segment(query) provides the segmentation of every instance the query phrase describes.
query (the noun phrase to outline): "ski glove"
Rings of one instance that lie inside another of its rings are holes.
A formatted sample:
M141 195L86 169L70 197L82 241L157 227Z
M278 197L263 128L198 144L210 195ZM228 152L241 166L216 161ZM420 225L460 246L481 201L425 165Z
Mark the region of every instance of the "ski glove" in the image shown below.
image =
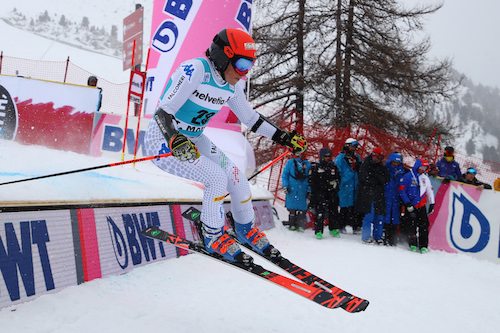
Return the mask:
M434 208L435 204L430 204L429 207L428 211L428 215L432 214L434 212Z
M200 157L197 147L186 137L180 133L175 133L170 139L169 143L169 147L172 152L172 155L178 159L183 162L187 161L192 162Z
M412 213L414 211L414 207L410 204L409 203L406 207L406 209L408 213Z
M451 177L449 176L445 176L442 182L444 184L449 184L451 180Z
M290 191L289 187L283 187L283 190L284 194L289 194L290 192Z
M292 132L280 130L282 129L277 129L276 133L273 135L272 140L282 145L287 146L291 148L294 155L298 156L307 149L307 143L306 139L302 136L297 134L294 129Z

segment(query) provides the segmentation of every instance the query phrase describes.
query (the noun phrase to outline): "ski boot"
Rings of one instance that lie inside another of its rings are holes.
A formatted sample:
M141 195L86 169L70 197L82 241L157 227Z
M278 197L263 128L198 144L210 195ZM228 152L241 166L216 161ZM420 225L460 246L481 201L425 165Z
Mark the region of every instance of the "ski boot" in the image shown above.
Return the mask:
M253 221L246 224L241 224L237 222L234 223L234 229L237 238L242 244L246 244L250 246L252 250L262 255L267 256L272 258L276 258L280 256L280 252L270 244L265 234L259 231L254 225Z
M417 247L412 245L411 247L410 245L410 251L413 252L417 252L418 250L418 248Z
M315 235L317 239L322 239L322 232L317 232Z
M241 250L239 246L234 240L230 238L228 234L223 231L223 227L217 228L212 228L202 223L202 228L204 244L206 249L209 253L216 253L220 255L225 259L229 261L236 262L245 261L245 256L249 257L248 255L244 254Z
M336 237L340 237L340 234L338 229L332 229L334 230L330 230L329 232L331 236Z
M422 247L420 250L421 253L424 254L428 253L428 249L426 247Z

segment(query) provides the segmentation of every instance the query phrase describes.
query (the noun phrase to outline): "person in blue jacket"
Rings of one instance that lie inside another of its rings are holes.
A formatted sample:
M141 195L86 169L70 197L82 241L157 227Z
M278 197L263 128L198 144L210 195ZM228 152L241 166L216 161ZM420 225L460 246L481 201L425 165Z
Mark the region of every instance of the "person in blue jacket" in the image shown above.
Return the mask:
M353 228L353 233L360 233L362 223L363 215L356 213L354 207L357 195L358 175L359 169L362 162L361 156L355 152L360 144L353 138L348 138L345 142L342 151L334 160L335 163L339 170L341 178L338 194L339 198L340 216L341 223L340 228L340 232L345 232L345 226L350 224Z
M383 218L384 226L384 245L393 246L397 246L397 240L396 236L400 222L401 206L401 200L398 191L400 180L407 171L402 164L402 157L399 153L395 152L389 155L385 164L389 172L390 180L384 187L386 203L386 213Z
M424 253L428 253L428 235L429 227L428 214L432 214L434 210L435 201L433 189L429 179L426 174L429 164L425 159L417 159L411 171L405 174L400 180L398 191L405 206L406 213L409 217L409 243L411 251ZM429 203L429 211L427 212L426 204Z
M462 175L459 163L455 161L454 156L454 148L450 146L447 146L444 151L444 155L442 159L437 162L436 164L439 169L438 175L444 178L444 182L445 184L450 182L450 180L455 180L457 181L461 179Z
M310 190L308 183L308 176L311 163L306 158L306 152L304 152L299 156L295 156L287 162L282 173L282 178L283 190L286 195L286 199L285 206L289 212L289 222L290 230L304 231L306 223L306 215L308 207L307 198L307 194Z

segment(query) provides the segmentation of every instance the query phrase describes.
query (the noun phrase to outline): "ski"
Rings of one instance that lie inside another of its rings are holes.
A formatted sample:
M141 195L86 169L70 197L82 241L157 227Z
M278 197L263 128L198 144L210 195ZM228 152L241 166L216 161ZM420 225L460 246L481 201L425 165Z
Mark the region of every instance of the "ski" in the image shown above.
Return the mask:
M253 274L268 281L283 287L320 305L327 308L336 308L342 306L345 302L350 300L346 296L328 292L270 271L257 264L253 263L253 259L246 254L245 259L252 259L239 262L233 262L223 259L220 255L209 253L203 245L180 237L176 235L160 229L152 225L141 231L141 235L164 242L171 244L177 247L191 251L211 258Z
M241 243L237 238L234 232L234 220L230 211L226 215L233 229L228 229L227 231L230 236L242 246L251 250L255 253L286 271L308 285L328 292L334 295L339 295L349 300L341 304L340 307L346 311L352 313L364 311L369 306L369 301L355 296L344 290L320 278L285 258L279 253L279 251L266 256L252 250L252 248L247 244ZM185 218L193 222L198 229L198 231L202 223L199 218L200 215L200 211L194 207L190 207L181 215Z

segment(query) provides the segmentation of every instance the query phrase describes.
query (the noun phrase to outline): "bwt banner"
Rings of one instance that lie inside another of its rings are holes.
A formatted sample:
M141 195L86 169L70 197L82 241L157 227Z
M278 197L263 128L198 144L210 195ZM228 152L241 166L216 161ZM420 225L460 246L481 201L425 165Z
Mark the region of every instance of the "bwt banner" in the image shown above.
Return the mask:
M251 20L252 0L236 0L232 1L222 0L154 0L152 27L145 94L144 115L151 117L155 110L160 97L172 72L184 61L193 58L203 56L215 35L224 28L238 28L250 32Z
M71 151L83 154L89 154L94 113L97 109L100 91L93 87L81 86L17 77L0 75L0 130L2 134L2 139L14 140L23 144L29 145L33 144L40 145L55 149Z
M39 296L99 278L123 274L141 266L186 254L187 250L182 250L170 245L141 236L140 231L148 226L156 226L190 240L199 240L196 229L192 223L182 217L183 213L190 205L157 205L152 206L118 207L74 209L59 209L47 211L0 213L0 309L34 299ZM254 201L257 225L262 231L274 227L270 202L265 201ZM195 208L202 209L199 204ZM229 210L229 204L224 205Z
M464 253L480 259L485 259L500 264L500 216L498 212L498 205L500 201L500 193L492 190L479 190L474 186L453 182L448 185L442 184L440 179L431 178L436 195L435 213L429 215L430 226L429 239L430 248L434 250L441 250L452 253Z
M95 113L94 126L90 151L90 155L98 157L105 156L120 158L123 150L124 139L126 140L125 147L125 155L128 159L134 156L137 133L137 127L138 117L129 116L126 137L124 131L126 120L126 116L112 114L100 113ZM145 151L144 146L144 138L150 119L146 118L142 118L141 120L137 145L137 157L144 157L148 156Z

